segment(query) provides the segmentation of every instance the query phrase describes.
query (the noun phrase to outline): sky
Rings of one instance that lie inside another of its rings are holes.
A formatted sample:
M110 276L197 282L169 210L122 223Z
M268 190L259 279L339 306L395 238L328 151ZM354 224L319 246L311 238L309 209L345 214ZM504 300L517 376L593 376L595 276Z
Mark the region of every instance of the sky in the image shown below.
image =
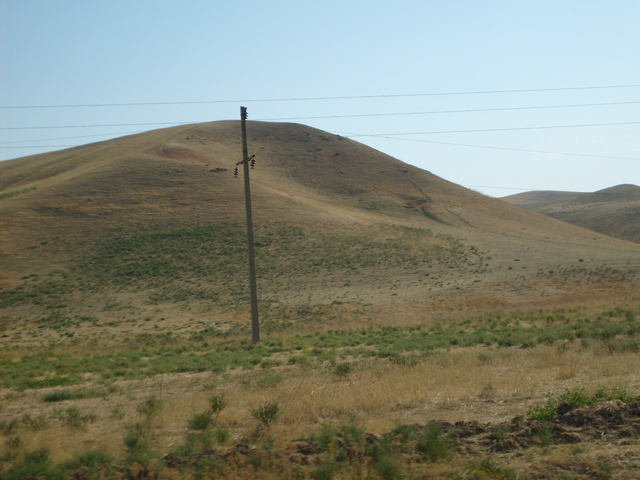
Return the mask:
M108 0L1 0L0 93L0 159L6 160L174 125L239 118L240 106L247 106L249 120L298 122L351 138L453 182L497 198L533 189L590 192L625 183L640 185L640 1L602 0L394 0L289 1L279 0Z

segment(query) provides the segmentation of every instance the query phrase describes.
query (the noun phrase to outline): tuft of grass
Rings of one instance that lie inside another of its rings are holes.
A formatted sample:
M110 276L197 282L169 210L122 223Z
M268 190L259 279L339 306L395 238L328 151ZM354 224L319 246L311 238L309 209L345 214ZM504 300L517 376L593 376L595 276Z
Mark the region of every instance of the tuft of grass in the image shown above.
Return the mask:
M162 408L162 401L158 398L153 395L144 400L137 408L138 413L145 417L146 420L150 422L160 411Z
M430 461L435 462L442 460L448 457L451 447L451 443L449 439L444 433L441 426L433 421L427 425L423 430L416 435L416 451L421 454L427 457Z
M47 427L47 418L43 415L32 416L29 414L23 414L20 420L21 424L27 429L35 431L42 430Z
M196 413L192 415L188 421L188 428L191 430L202 431L207 430L214 424L213 419L210 411L205 411L207 412Z
M63 424L70 428L83 430L82 429L86 428L86 424L95 422L98 418L96 414L92 413L87 413L83 414L77 407L71 407L61 410L55 410L54 413L55 417L59 419Z
M43 397L43 402L57 402L61 401L70 400L74 398L71 392L67 390L60 390L48 394Z
M338 472L339 465L334 461L330 460L322 463L318 465L311 471L310 475L312 480L332 480Z
M109 391L101 389L82 389L72 390L72 391L64 389L65 390L58 390L45 395L43 398L43 402L58 402L62 401L98 397L106 397Z
M153 438L153 430L150 424L145 422L136 422L126 427L126 433L123 439L126 453L125 461L130 464L136 463L143 465L156 454L152 450L151 445Z
M350 363L344 362L345 363L340 363L336 366L334 370L334 374L338 377L343 378L347 377L352 371L353 369L352 365Z
M71 478L104 478L104 474L114 470L116 465L115 458L110 454L101 450L91 450L76 454L70 459L60 464L61 470L66 471Z
M466 478L492 480L517 480L519 477L515 471L511 469L503 467L496 462L492 457L486 457L477 461L473 461L468 469L468 477L464 477Z
M280 412L280 408L278 403L274 401L257 407L250 411L253 417L261 422L263 426L268 427L272 423L278 418Z
M4 471L3 480L28 480L33 479L62 480L63 476L61 472L54 466L50 458L49 452L45 447L25 454L22 460L5 472Z
M210 410L211 414L215 415L219 413L223 410L228 406L228 400L224 394L214 394L209 398Z

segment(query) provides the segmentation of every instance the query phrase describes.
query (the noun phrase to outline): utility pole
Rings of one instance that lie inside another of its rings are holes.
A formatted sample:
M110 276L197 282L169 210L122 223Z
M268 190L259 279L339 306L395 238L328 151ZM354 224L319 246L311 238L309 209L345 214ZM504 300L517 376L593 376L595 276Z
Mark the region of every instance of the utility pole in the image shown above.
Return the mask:
M236 165L236 177L237 175L237 165L242 162L243 166L246 214L248 251L250 284L251 312L252 340L255 344L260 341L257 289L255 258L252 215L249 170L250 161L252 169L255 161L252 155L251 159L248 154L246 127L247 110L246 107L240 107L241 114L243 160Z

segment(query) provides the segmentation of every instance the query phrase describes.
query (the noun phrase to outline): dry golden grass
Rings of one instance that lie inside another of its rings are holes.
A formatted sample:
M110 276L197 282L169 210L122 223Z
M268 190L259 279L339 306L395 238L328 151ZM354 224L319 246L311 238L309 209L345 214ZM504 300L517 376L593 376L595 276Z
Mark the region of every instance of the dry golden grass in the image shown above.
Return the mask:
M528 349L517 348L499 349L476 348L460 349L423 358L414 366L401 366L382 359L369 360L356 363L352 372L344 378L337 377L329 365L316 369L289 366L249 372L239 371L218 375L204 373L165 376L143 381L114 382L115 391L104 398L81 399L48 404L41 401L45 391L3 392L1 417L7 420L25 415L47 417L48 427L40 431L26 431L20 435L26 449L48 446L55 460L67 458L74 452L95 448L122 455L125 426L141 419L135 408L148 397L154 396L162 400L163 408L153 422L157 448L165 454L181 442L189 417L208 409L208 398L214 393L226 395L229 406L217 416L218 423L230 429L233 443L250 443L255 437L259 424L250 414L251 409L266 402L277 401L282 414L270 428L270 434L283 445L317 431L321 424L341 422L353 416L370 432L378 434L392 430L398 424L427 423L432 420L500 422L525 413L532 406L544 403L545 395L558 394L569 388L625 387L631 392L640 392L639 354L635 353L610 353L598 342L586 349L575 343L567 349L543 345ZM54 418L54 411L76 406L82 413L94 413L98 419L81 429L68 428Z

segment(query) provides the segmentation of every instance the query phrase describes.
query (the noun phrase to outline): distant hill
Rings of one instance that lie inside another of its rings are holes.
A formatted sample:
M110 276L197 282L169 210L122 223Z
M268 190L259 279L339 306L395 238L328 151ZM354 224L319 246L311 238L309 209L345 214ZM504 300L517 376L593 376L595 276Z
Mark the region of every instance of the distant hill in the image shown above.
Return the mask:
M630 184L623 184L591 193L540 191L527 192L502 198L502 200L540 212L566 222L619 238L640 243L640 187Z
M575 192L553 191L530 191L503 197L500 198L512 204L527 207L531 205L565 199L586 194L586 192Z
M602 282L632 282L629 272L640 267L640 246L597 234L462 187L354 141L300 124L247 122L249 153L255 155L256 165L251 174L259 294L264 315L274 323L312 320L358 315L392 322L424 317L430 310L455 311L570 298L574 289L601 289ZM55 152L0 162L0 220L2 224L0 303L6 322L29 319L58 324L90 319L115 329L129 318L237 319L248 311L243 178L234 178L233 171L242 154L240 122L224 121L167 128Z

